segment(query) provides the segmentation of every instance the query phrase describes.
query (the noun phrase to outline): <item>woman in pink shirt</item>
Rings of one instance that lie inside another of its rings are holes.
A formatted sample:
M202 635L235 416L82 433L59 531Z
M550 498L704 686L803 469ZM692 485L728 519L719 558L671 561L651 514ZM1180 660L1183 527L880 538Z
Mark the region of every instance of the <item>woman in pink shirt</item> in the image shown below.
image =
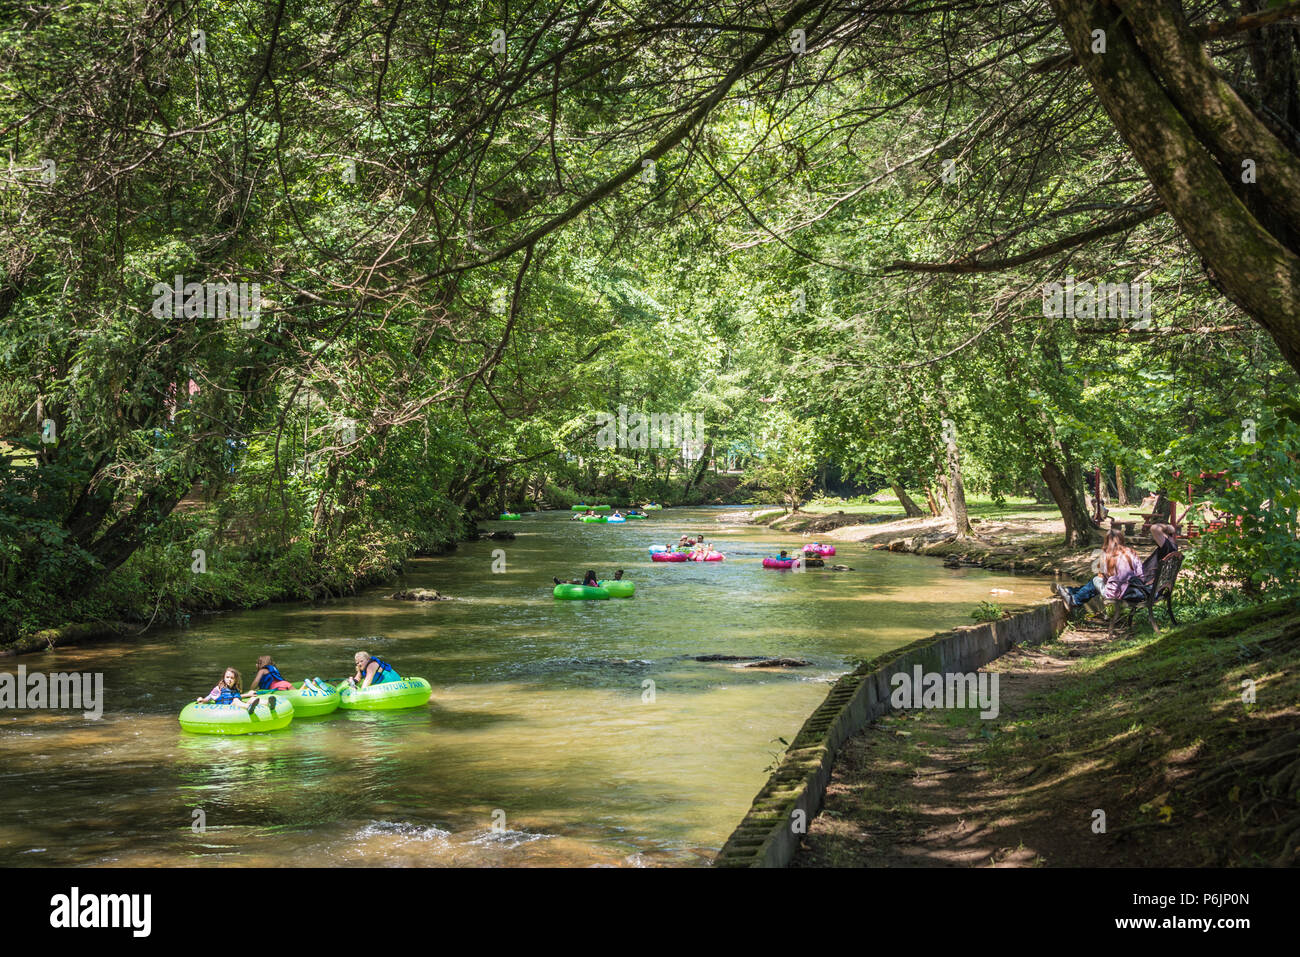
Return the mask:
M1126 546L1123 532L1116 530L1108 532L1103 548L1102 565L1101 573L1105 581L1102 591L1103 598L1109 601L1115 601L1123 598L1133 580L1141 581L1142 563L1135 551Z

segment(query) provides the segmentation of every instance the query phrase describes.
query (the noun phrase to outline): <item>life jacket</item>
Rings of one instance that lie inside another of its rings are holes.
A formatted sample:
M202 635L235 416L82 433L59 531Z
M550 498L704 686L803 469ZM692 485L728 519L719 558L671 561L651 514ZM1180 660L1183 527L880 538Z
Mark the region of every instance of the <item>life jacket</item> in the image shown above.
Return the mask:
M240 700L240 693L224 685L224 681L220 692L214 703L219 704L228 704Z
M266 666L266 673L262 678L258 686L260 690L270 690L273 683L285 681L278 669L273 663Z
M370 660L374 662L379 666L371 680L372 684L378 683L389 680L400 680L400 676L394 667L388 663L377 657L372 656ZM369 661L365 667L369 668ZM364 679L364 669L363 671L363 681Z

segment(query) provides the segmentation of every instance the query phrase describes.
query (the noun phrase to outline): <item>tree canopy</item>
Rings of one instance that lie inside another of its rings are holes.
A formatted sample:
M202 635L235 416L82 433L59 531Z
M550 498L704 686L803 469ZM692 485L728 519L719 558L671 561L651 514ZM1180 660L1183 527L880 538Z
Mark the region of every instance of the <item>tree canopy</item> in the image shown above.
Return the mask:
M1229 473L1204 492L1244 521L1213 555L1260 588L1295 580L1300 353L1300 98L1296 3L1025 2L435 3L231 0L215 6L119 0L102 4L12 5L0 25L0 126L9 161L0 215L5 250L0 279L0 569L10 630L57 619L65 606L130 573L145 594L187 569L194 549L287 561L304 594L341 590L460 535L477 518L512 503L562 504L591 492L690 500L711 460L746 464L755 488L797 499L827 461L869 487L894 486L965 524L963 491L1038 494L1059 507L1070 543L1091 542L1086 470L1129 488L1177 490L1176 476ZM602 448L596 416L619 411L701 417L705 432L692 447Z

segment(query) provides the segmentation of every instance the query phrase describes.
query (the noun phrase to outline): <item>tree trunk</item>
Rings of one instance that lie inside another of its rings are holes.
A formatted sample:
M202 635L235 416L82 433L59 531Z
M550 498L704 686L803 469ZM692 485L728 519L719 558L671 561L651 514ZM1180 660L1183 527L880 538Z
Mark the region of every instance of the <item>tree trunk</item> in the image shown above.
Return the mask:
M1128 507L1129 503L1123 474L1121 465L1118 462L1115 466L1116 499L1119 507Z
M942 510L940 504L937 500L932 487L926 485L925 490L927 505L931 516L936 517L942 514Z
M1154 191L1199 255L1216 286L1273 337L1288 364L1300 371L1300 259L1293 241L1300 227L1300 161L1244 101L1214 65L1201 41L1191 33L1175 5L1143 0L1120 0L1112 4L1091 0L1050 0L1066 38L1114 126L1141 165ZM1254 159L1260 172L1257 182L1243 186L1240 177L1244 158ZM1105 29L1105 54L1092 52L1094 30Z
M950 516L952 512L950 480L944 472L938 472L935 478L936 489L935 494L936 501L939 507L939 515Z
M922 510L908 494L902 485L895 483L890 484L891 489L904 509L906 517L910 518L921 517L923 514Z
M959 451L955 442L947 443L947 456L949 471L949 504L956 534L960 538L971 537L972 531L969 522L967 508L964 496L964 490Z
M1059 463L1049 458L1042 464L1041 473L1065 522L1065 544L1073 546L1085 546L1096 541L1095 529L1085 501L1076 483L1071 482Z
M707 469L709 458L712 453L713 443L711 438L706 441L704 449L692 474L683 488L683 498L688 495L692 488L700 482L704 473Z

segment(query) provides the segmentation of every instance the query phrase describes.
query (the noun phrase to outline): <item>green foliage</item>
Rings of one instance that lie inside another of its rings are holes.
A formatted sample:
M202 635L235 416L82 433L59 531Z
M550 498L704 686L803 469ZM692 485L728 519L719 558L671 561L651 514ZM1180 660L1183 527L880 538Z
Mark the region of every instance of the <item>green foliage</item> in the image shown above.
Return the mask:
M734 476L699 475L681 448L600 448L595 417L620 410L702 416L713 457L742 467L753 499L798 506L828 469L876 489L895 484L940 505L955 464L972 499L1047 496L1046 474L1063 476L1067 513L1093 467L1151 490L1181 475L1229 469L1233 482L1215 502L1241 521L1240 534L1206 536L1201 567L1268 594L1295 581L1295 438L1282 413L1259 413L1260 441L1248 452L1225 441L1267 396L1295 392L1296 378L1262 330L1245 328L1166 221L1150 220L1107 241L988 273L932 273L889 264L945 261L979 248L994 257L1048 245L1136 202L1131 160L1102 114L1070 107L1087 88L1077 71L1044 81L1024 65L1057 52L1058 39L1007 28L1039 14L995 5L959 11L964 29L938 44L905 13L872 19L873 43L812 44L775 86L766 55L728 91L717 80L770 21L768 10L708 5L678 17L638 3L596 16L530 2L508 10L509 55L495 61L484 47L502 14L481 5L298 6L271 32L265 3L231 0L215 20L191 6L85 5L32 9L0 23L0 127L11 130L14 178L0 213L6 257L0 282L0 609L7 634L66 616L183 617L185 609L338 593L391 573L408 556L436 550L500 508L567 504L595 497L696 503L733 495ZM1160 310L1152 333L1041 313L1041 284L1069 272L1082 278L1153 281ZM154 316L153 285L179 274L195 281L256 280L265 301L254 329L216 315ZM866 14L851 5L828 13L826 36L856 37ZM616 182L662 140L653 175ZM961 95L933 97L937 74L963 76ZM49 155L63 172L50 184L24 174ZM682 118L706 103L706 120L671 144ZM212 558L203 577L187 571L194 548ZM58 441L41 443L42 418L57 425ZM196 26L207 32L202 54L187 43Z
M1224 577L1254 596L1275 597L1300 595L1300 402L1293 396L1277 396L1243 437L1230 437L1230 450L1224 457L1225 478L1212 482L1206 493L1207 503L1223 517L1223 527L1206 533L1194 555L1195 566L1213 580Z

